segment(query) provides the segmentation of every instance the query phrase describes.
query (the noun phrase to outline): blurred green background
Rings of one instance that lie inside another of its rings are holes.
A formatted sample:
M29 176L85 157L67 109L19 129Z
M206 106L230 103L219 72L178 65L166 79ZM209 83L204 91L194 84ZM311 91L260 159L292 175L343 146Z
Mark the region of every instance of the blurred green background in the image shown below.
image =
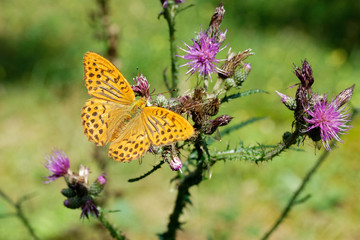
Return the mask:
M70 159L74 172L81 163L91 168L93 181L101 172L92 158L94 147L83 133L80 117L81 107L88 98L83 79L82 57L87 50L104 54L106 47L104 42L96 38L97 29L91 24L90 15L98 8L95 1L73 0L51 1L46 0L20 1L0 0L0 173L1 189L15 200L26 194L33 193L33 197L24 203L24 210L40 239L110 239L109 234L99 227L95 219L79 221L80 211L65 209L60 191L65 185L62 179L47 185L42 183L48 172L43 166L44 156L55 148L63 149ZM291 129L292 113L283 106L274 91L277 90L292 96L296 90L286 88L299 82L293 73L293 64L299 66L305 57L312 66L315 79L314 90L332 95L358 82L360 74L360 1L295 0L278 2L260 0L224 1L226 12L221 29L228 29L226 41L235 52L250 48L256 53L247 59L253 69L243 89L258 88L267 90L270 94L259 94L237 100L236 104L224 104L219 114L229 114L235 117L231 124L239 123L253 117L268 116L264 119L223 138L215 147L221 151L227 143L234 147L242 140L247 146L259 143L274 144L280 141L283 132ZM301 152L288 151L270 162L258 165L242 161L219 163L212 169L212 178L191 190L193 206L189 207L182 218L184 231L178 232L178 239L259 239L273 223L309 168L314 164L320 153L310 141L306 141ZM295 207L287 219L274 234L272 239L360 239L359 225L360 221L360 179L359 116L352 121L353 128L343 138L345 142L332 152L303 194L312 194L308 201ZM131 239L157 239L155 234L164 231L176 196L175 185L169 181L175 174L166 166L140 182L128 183L127 179L138 176L150 169L161 158L146 155L141 164L136 160L126 165L109 160L107 189L109 193L107 209L117 209L122 212L109 214L109 218ZM162 82L162 70L169 65L169 53L167 23L162 19L156 19L162 7L158 0L148 1L112 0L110 21L118 25L120 32L118 48L120 60L118 67L131 83L138 67L158 93L167 90ZM187 0L185 4L196 4L177 17L177 44L190 43L200 25L206 28L219 1L211 0ZM29 234L17 218L0 218L0 239L30 239ZM185 75L186 69L181 69L182 92L195 83ZM0 198L0 213L13 212L13 208ZM360 106L359 86L355 86L352 106ZM227 48L218 56L225 59ZM100 149L105 156L107 147Z

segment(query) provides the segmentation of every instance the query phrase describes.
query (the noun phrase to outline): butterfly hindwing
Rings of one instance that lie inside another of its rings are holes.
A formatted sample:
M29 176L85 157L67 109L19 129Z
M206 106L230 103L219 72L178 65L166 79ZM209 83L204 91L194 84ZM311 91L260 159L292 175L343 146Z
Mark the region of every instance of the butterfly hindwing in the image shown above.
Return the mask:
M144 127L141 121L140 116L136 117L138 118L133 119L119 135L118 138L113 141L109 147L108 156L112 158L117 161L126 162L136 159L140 157L148 150L150 146L150 142Z
M116 103L96 98L92 98L87 101L82 109L82 113L81 116L82 120L82 124L84 128L84 132L88 137L89 141L95 142L98 146L103 146L111 140L115 134L122 120L129 116L126 114L129 110L129 106L123 105Z
M143 124L151 143L156 146L167 145L179 141L186 140L194 134L194 130L190 123L186 119L180 115L167 109L159 107L144 107L142 115Z
M105 100L109 101L118 102L124 105L128 105L135 101L135 96L133 91L130 85L125 78L120 72L113 64L103 57L93 52L87 52L84 57L84 76L85 84L88 90L88 94L94 97Z

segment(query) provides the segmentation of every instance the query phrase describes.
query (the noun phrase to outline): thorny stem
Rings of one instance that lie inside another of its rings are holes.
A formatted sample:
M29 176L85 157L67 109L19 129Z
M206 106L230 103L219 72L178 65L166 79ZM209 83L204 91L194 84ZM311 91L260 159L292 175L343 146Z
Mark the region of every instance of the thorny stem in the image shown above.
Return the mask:
M171 81L170 89L167 89L170 91L171 97L176 97L178 93L178 71L177 60L176 53L177 55L177 50L175 42L175 17L176 13L174 12L177 11L172 8L174 7L167 6L169 7L165 8L163 14L168 24L169 30L170 53L171 65Z
M13 202L4 192L0 190L0 196L10 204L16 209L16 214L7 214L2 216L16 216L21 220L23 224L28 230L30 234L35 240L39 240L41 238L38 238L30 224L29 220L25 217L24 213L21 207L21 204L25 201L29 199L29 195L27 195L23 197L16 202Z
M160 235L160 239L169 240L173 240L176 236L176 232L181 226L179 219L186 205L186 203L190 203L190 194L189 189L193 186L199 184L202 180L203 167L202 164L198 164L195 170L191 172L183 178L178 187L178 193L176 199L174 208L172 213L169 218L169 221L166 232Z
M118 240L126 240L126 238L125 236L121 234L121 231L117 229L105 218L104 213L102 209L100 209L99 214L99 218L98 218L102 225L108 230L112 237Z
M301 203L297 199L300 194L304 189L306 185L310 180L310 178L314 175L316 171L324 161L328 155L329 153L328 151L324 151L312 168L309 171L306 175L298 189L296 190L286 206L278 219L269 231L265 233L265 235L260 239L264 240L268 239L270 236L278 227L284 220L294 205Z
M256 162L270 160L275 157L277 156L282 152L287 149L292 145L296 143L297 139L302 135L300 131L299 130L295 130L290 136L278 145L278 147L277 147L271 151L265 154L265 156L261 156L260 158L256 160Z
M176 232L181 226L179 219L187 203L191 203L190 198L190 194L189 190L192 186L197 185L203 180L203 172L207 169L207 165L203 163L202 159L203 157L202 142L200 134L195 144L195 148L198 154L197 160L197 165L196 169L191 172L182 179L179 184L178 189L178 193L176 199L174 208L172 213L169 218L169 222L168 224L167 231L159 235L161 240L174 240L176 236Z

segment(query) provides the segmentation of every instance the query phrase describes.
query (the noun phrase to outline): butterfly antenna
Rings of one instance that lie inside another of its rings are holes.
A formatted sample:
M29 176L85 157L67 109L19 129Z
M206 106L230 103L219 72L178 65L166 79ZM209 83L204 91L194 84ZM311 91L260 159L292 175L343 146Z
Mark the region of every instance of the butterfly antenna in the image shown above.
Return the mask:
M155 95L168 93L176 91L176 89L172 89L172 90L159 93L155 93L157 94ZM156 94L154 94L155 88L154 91L149 95L152 96Z

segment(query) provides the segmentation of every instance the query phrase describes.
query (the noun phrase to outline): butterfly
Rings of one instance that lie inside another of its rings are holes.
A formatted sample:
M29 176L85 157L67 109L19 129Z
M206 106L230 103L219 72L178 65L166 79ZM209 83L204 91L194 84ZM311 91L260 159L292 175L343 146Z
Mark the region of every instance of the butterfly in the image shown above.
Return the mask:
M194 133L194 129L190 123L182 116L174 112L164 108L153 106L146 106L146 98L141 98L136 101L135 95L129 83L117 68L108 60L94 52L87 52L84 57L84 75L85 85L91 98L87 101L82 109L81 117L85 135L88 136L89 141L96 143L99 147L111 142L108 152L108 156L117 161L126 162L139 158L149 149L150 145L158 146L167 145L190 138Z

